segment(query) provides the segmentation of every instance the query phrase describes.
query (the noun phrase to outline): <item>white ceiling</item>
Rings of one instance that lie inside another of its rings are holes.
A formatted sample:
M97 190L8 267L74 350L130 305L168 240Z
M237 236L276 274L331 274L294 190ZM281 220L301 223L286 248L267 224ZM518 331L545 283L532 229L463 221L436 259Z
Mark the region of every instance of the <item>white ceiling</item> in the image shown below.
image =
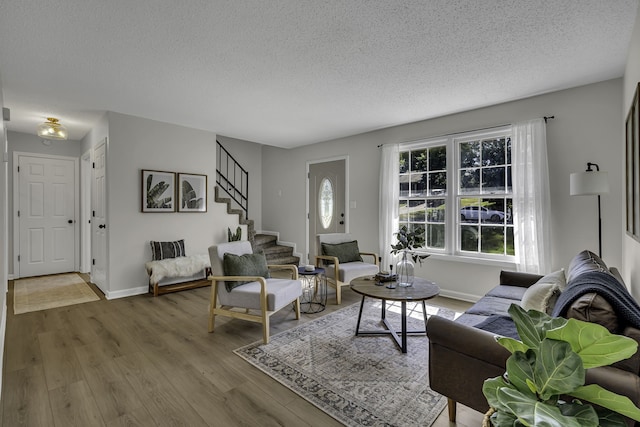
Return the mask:
M618 77L622 76L639 0L269 0L80 0L1 0L0 5L0 72L5 106L11 108L10 130L29 133L48 116L58 117L70 130L70 139L81 139L106 110L212 131L223 135L283 147L299 146Z

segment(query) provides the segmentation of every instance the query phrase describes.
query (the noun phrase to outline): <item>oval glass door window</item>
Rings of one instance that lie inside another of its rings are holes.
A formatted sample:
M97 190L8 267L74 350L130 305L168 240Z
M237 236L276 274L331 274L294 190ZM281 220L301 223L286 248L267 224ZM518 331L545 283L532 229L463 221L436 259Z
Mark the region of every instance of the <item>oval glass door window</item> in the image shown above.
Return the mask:
M320 190L318 194L318 201L320 221L324 229L328 229L331 224L333 219L334 203L334 190L331 181L327 178L323 178L320 184Z

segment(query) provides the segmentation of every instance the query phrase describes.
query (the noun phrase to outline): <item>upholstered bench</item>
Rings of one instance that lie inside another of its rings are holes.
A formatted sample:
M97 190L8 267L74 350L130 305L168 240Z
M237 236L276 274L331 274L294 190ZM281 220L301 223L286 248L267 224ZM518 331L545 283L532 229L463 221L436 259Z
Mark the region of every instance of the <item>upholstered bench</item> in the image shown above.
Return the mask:
M210 260L208 254L198 254L186 256L184 248L184 240L169 242L159 242L151 241L152 255L153 259L144 265L149 276L149 292L156 296L166 293L207 286L211 285L207 278L211 273Z

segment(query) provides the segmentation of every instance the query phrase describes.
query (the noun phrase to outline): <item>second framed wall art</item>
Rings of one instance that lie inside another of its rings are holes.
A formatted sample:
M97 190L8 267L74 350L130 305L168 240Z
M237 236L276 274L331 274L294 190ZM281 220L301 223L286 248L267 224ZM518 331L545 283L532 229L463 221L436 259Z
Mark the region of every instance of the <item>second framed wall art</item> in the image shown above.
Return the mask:
M178 212L207 212L207 175L191 174L178 173Z
M151 170L142 170L141 179L142 183L141 194L141 211L146 213L153 212L207 212L207 175Z

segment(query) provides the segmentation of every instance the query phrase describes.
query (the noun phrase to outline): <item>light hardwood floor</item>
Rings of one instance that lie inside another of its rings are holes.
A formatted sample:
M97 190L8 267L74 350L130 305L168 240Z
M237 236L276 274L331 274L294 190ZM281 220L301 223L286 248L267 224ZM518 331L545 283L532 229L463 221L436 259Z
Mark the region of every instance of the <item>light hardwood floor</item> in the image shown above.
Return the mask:
M208 287L154 297L143 295L109 301L105 300L13 316L13 283L9 282L8 309L1 406L2 426L284 426L339 426L338 422L232 353L234 349L261 339L261 325L233 319L217 320L215 333L207 334ZM330 292L327 311L312 315L303 315L299 322L289 310L282 310L271 317L272 335L360 300L359 296L347 289L343 289L343 305L336 306ZM457 424L449 423L446 409L433 426L481 426L482 414L459 405ZM428 302L463 312L470 304L439 297Z

